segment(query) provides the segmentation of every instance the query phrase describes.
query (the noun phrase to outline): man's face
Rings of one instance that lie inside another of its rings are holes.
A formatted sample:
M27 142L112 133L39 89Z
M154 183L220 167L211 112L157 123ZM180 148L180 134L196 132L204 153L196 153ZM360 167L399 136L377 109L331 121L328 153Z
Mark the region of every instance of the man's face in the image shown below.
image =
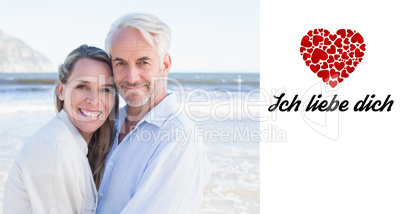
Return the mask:
M113 72L116 84L120 94L125 100L129 106L138 107L151 103L157 103L162 99L165 92L165 83L163 77L166 77L168 69L167 70L164 62L161 66L160 59L155 48L149 44L138 30L126 28L117 31L112 39L111 57L113 62Z

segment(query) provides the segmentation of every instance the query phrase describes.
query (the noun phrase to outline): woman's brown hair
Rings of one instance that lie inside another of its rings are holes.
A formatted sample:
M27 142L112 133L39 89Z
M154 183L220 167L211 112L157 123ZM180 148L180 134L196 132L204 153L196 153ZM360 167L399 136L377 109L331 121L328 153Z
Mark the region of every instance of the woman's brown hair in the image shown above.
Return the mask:
M88 145L88 152L87 156L96 186L99 189L102 178L105 163L107 154L112 147L115 134L115 121L118 109L118 97L117 90L115 90L115 104L104 124L94 132L92 137ZM60 65L58 69L58 78L61 83L66 84L72 72L77 61L84 58L106 63L112 69L111 61L107 54L102 50L96 47L86 45L82 45L71 52L66 58L63 64ZM59 113L63 108L64 101L60 100L57 94L57 86L55 93L56 103L56 109Z

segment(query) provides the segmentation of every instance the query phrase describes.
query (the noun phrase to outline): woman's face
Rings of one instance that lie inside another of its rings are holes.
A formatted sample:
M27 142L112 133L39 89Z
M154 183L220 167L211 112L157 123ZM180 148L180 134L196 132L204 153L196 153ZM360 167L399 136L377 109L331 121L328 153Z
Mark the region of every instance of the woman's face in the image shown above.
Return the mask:
M111 69L106 63L90 59L84 58L77 61L73 68L71 75L66 84L58 83L58 95L60 99L64 101L63 108L67 113L70 120L77 128L88 143L92 135L105 121L114 105L114 94L115 94Z

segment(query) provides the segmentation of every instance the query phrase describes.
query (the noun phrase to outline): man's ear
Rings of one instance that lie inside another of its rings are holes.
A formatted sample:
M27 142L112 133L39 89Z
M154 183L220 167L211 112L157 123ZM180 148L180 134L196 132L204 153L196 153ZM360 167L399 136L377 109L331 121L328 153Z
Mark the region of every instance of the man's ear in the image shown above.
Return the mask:
M58 98L62 101L64 101L65 97L64 90L64 86L59 80L57 87L57 94Z
M169 71L171 67L171 59L170 54L167 53L164 57L163 60L162 68L162 72L164 77L167 77Z

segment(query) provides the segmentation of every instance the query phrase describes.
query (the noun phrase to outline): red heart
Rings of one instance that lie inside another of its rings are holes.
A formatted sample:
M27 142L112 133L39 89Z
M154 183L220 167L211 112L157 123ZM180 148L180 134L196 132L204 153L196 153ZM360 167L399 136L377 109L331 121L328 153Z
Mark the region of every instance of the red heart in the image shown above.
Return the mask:
M349 77L349 73L348 75L347 73L344 69L341 74L341 77L345 78Z
M336 79L340 76L340 72L337 72L333 69L330 70L330 75L332 79Z
M329 85L333 88L339 83L336 81L331 81L333 80L329 81Z
M345 63L343 62L335 62L334 64L336 69L340 71L341 70L342 70L345 65Z
M302 38L300 50L303 59L312 72L316 74L324 82L334 88L346 78L348 78L351 73L355 71L356 66L362 61L366 47L364 40L361 34L355 31L348 29L339 29L335 34L331 34L328 30L320 28L308 31L308 33Z
M364 52L360 51L360 49L356 49L356 52L355 50L356 57L363 57L364 56Z
M320 69L320 65L312 65L314 64L310 65L310 69L315 73Z
M329 49L327 49L327 53L330 54L335 54L336 53L336 49L334 45L331 45Z
M331 35L333 34L330 34L329 37L333 42L337 37L337 35L335 34Z
M315 48L313 51L311 58L311 59L313 63L317 63L321 60L327 60L328 56L328 55L325 51L318 48Z
M305 47L311 47L312 45L313 44L309 41L309 37L308 36L304 36L301 42L301 45Z
M313 38L313 44L314 46L318 46L320 42L324 41L323 37L318 35L314 35Z
M355 69L354 67L347 66L346 69L348 72L348 73L352 73Z
M329 78L329 71L327 70L320 70L317 74L318 77L322 78L322 79L324 82L328 82Z

